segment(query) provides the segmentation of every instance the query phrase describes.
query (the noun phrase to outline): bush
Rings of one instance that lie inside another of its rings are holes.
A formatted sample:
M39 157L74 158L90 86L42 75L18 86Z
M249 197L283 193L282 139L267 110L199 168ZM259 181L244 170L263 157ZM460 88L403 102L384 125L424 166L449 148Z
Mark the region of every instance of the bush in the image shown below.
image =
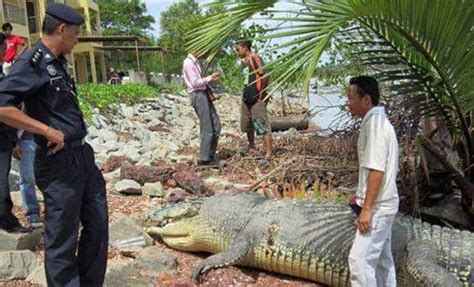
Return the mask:
M77 88L80 106L86 119L90 118L92 109L95 107L103 111L109 104L118 103L122 103L131 104L142 98L155 97L159 96L159 92L156 89L145 84L130 84L118 85L96 84L79 84Z

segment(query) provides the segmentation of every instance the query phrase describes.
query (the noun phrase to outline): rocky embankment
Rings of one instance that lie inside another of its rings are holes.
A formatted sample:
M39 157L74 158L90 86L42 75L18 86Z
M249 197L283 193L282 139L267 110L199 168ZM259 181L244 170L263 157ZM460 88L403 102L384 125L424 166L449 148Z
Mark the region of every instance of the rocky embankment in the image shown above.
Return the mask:
M110 107L104 115L95 114L89 127L88 143L95 149L97 164L102 170L107 183L110 219L109 260L105 286L193 286L189 278L191 267L204 256L174 251L155 241L143 232L144 214L149 208L188 197L211 194L217 191L245 188L249 182L237 183L226 179L225 173L202 172L194 165L199 144L199 128L197 118L186 95L164 94L160 97L146 100L130 106L122 104ZM0 231L0 285L14 286L45 285L42 245L40 229L31 234L25 235L13 235ZM301 286L308 283L255 270L243 270L233 267L211 271L202 286L254 286L285 285ZM239 131L240 99L235 96L225 96L215 103L222 122L221 143L237 146L241 138ZM12 192L16 214L24 221L24 217L18 192ZM11 177L12 190L18 190L15 182L17 174L14 167Z

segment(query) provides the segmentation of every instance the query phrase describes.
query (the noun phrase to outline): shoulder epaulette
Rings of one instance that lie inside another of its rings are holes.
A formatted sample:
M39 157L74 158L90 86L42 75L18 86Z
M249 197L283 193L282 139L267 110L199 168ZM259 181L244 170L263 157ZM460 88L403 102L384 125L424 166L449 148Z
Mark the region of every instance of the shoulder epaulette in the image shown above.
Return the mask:
M30 63L33 67L37 67L39 64L43 56L43 54L42 50L38 48L32 55L30 59Z

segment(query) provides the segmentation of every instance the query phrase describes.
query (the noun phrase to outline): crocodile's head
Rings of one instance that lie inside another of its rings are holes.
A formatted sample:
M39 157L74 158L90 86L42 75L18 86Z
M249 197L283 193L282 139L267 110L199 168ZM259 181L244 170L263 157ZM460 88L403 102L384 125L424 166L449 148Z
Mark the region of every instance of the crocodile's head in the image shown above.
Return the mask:
M198 251L199 244L199 240L197 237L199 225L198 218L202 200L197 199L167 205L166 206L149 211L147 215L148 227L146 230L150 235L159 235L164 242L169 246L173 248L185 251Z

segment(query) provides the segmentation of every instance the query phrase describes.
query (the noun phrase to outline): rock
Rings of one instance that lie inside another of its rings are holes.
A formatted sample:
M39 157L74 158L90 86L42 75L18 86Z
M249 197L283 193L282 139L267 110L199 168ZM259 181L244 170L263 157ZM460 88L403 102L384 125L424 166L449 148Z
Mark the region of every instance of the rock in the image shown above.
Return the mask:
M175 142L168 140L162 139L160 143L159 143L157 148L165 150L169 152L176 151L180 148L178 146Z
M234 183L232 187L233 189L240 190L247 190L250 186L249 184L241 183Z
M161 182L158 182L154 183L146 183L143 187L143 193L151 197L164 197L165 193L164 192L163 184Z
M33 250L40 244L41 240L41 234L38 230L30 233L9 233L1 229L0 230L0 251L17 250L27 250L25 249Z
M168 154L167 158L172 162L186 162L193 161L193 157L192 156L180 155L179 156L176 152L172 152Z
M159 132L170 133L171 131L167 128L163 127L163 125L159 124L157 125L152 125L148 127L148 130L154 132Z
M116 170L108 173L104 173L103 176L107 183L111 183L112 185L112 186L119 181L120 181L120 169L118 169Z
M126 287L149 286L153 284L149 277L145 276L141 276L140 271L135 269L132 261L124 260L109 260L104 282L104 286L108 287L112 287L121 286Z
M208 188L202 179L197 173L190 171L180 171L173 174L173 178L176 182L178 186L193 194L200 195L211 195L215 193L212 190Z
M132 118L134 114L134 108L129 106L124 106L126 105L122 106L121 104L121 108L123 115L127 118Z
M107 159L102 166L102 169L104 173L108 173L114 171L119 168L121 167L124 162L127 162L131 164L133 164L137 163L130 158L131 157L121 155L121 156L110 155Z
M177 119L176 118L176 123L180 126L189 130L195 127L195 123L194 119L191 118L186 116L182 116Z
M132 133L128 132L120 131L118 133L117 131L118 140L121 141L126 142L133 139L134 138Z
M124 163L121 168L121 179L129 179L134 180L141 184L159 182L165 183L164 182L171 178L174 171L171 167L162 167L139 165L131 165L127 163Z
M194 196L183 189L181 188L173 188L168 190L165 196L165 199L170 203L174 203L179 202L185 199Z
M137 159L140 155L140 150L136 147L128 143L126 146L124 146L119 150L120 154L124 155L134 160L135 161L137 161Z
M24 279L36 268L37 264L35 256L33 252L28 250L24 250L20 251L6 251L0 252L0 281L7 281L17 279Z
M99 137L100 136L100 132L99 131L94 125L88 127L88 136L90 139L94 139Z
M133 180L125 179L123 179L115 184L114 187L115 191L116 191L121 194L130 195L141 195L142 193L142 189L140 185L140 184Z
M429 222L443 225L443 221L447 222L452 225L456 228L469 230L474 231L474 227L472 223L472 218L469 217L468 213L463 210L461 203L461 196L455 194L446 196L431 207L422 207L420 211L424 219Z
M100 134L99 136L106 142L117 142L118 140L118 135L115 133L109 130L105 129L101 129Z
M45 271L44 263L39 265L27 276L26 281L31 282L29 283L35 284L46 287L47 285Z
M154 277L162 272L175 273L177 270L177 265L176 256L155 246L151 246L144 249L139 252L133 265L139 270L148 275Z
M136 247L144 247L149 246L153 244L153 239L147 234L143 232L141 227L136 224L132 219L124 215L119 218L110 224L109 229L109 245L114 248L120 250L125 250Z
M119 145L117 141L107 141L101 145L103 146L101 147L105 148L107 154L108 153L113 152L119 150Z
M216 177L210 177L204 180L207 185L211 185L214 186L218 189L220 190L224 190L232 188L234 185L233 183L226 180L222 178Z

